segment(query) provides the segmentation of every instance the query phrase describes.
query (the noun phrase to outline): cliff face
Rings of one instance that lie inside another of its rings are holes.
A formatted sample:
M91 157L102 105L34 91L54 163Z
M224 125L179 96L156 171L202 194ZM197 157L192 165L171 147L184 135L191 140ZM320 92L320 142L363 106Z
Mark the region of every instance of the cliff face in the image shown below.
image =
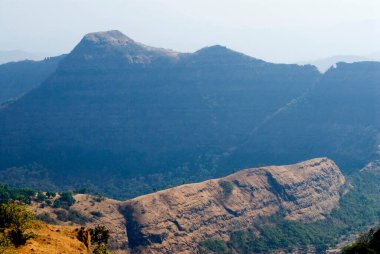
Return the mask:
M184 185L125 201L120 201L88 195L79 194L75 195L76 203L68 210L79 213L84 220L83 224L90 229L96 225L105 225L111 232L110 247L114 253L195 253L200 242L207 239L220 239L227 240L232 231L239 230L252 229L261 217L268 216L278 213L284 214L286 219L303 221L308 222L321 219L333 209L337 207L340 197L345 190L345 179L334 162L326 158L318 158L292 165L284 166L270 166L243 170L223 178L211 180L199 183ZM62 209L49 206L42 206L38 203L33 203L30 207L35 214L40 215L46 214L57 223L63 225L72 225L69 220L60 220L57 211Z
M212 238L221 238L226 240L231 231L251 228L259 216L268 216L277 212L284 212L287 219L294 220L311 221L324 218L324 214L328 213L337 206L346 180L336 165L330 160L326 158L318 158L293 165L285 166L272 166L243 170L224 178L211 180L195 184L189 184L132 199L121 205L126 218L129 247L136 253L193 253L200 241Z

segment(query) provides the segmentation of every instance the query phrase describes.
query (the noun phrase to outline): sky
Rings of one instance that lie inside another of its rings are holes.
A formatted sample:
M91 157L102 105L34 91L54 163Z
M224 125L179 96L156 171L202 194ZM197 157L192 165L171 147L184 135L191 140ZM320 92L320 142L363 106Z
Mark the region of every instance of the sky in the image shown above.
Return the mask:
M374 0L186 0L13 0L0 0L0 51L15 50L22 50L34 53L43 53L51 56L70 52L86 33L118 29L132 39L148 45L172 49L183 52L193 52L203 47L218 44L255 57L274 62L294 62L312 60L337 55L367 55L380 51L380 0Z

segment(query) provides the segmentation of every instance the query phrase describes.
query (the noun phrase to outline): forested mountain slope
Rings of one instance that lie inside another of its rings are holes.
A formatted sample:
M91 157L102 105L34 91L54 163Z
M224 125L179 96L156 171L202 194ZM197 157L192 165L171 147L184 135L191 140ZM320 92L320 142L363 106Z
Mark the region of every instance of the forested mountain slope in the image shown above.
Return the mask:
M78 186L87 184L113 195L129 196L151 191L152 186L157 188L186 181L195 181L222 175L235 168L240 168L243 164L226 165L224 160L246 140L249 133L278 110L310 90L322 76L315 67L267 63L220 46L207 47L189 55L163 49L153 48L136 42L117 31L88 34L62 61L57 69L45 82L25 96L0 111L0 167L4 169L14 166L26 166L19 171L21 175L30 173L30 163L36 163L46 170L45 174L57 186ZM3 171L5 178L17 170ZM256 165L258 161L252 160L250 165Z

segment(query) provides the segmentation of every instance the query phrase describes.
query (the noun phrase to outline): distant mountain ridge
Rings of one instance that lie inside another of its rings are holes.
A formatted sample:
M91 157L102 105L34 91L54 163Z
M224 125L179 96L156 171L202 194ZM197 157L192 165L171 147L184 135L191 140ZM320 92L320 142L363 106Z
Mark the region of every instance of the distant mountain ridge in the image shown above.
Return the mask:
M311 61L303 61L298 63L303 64L310 64L315 66L323 73L327 71L330 68L341 62L349 63L362 62L371 61L375 61L380 62L380 54L376 53L365 56L347 55L338 55L320 59L315 60Z
M38 61L43 60L46 56L46 55L39 53L32 53L20 50L10 50L6 51L0 50L0 64L19 61L30 60Z
M346 170L362 166L375 153L378 129L377 106L379 67L377 63L343 64L323 75L312 65L305 66L268 63L218 45L204 48L193 53L182 53L146 46L134 41L117 31L90 33L60 62L56 71L39 86L21 98L0 110L0 175L4 174L3 179L8 179L11 171L25 175L32 174L34 168L56 186L64 188L78 188L86 186L114 197L125 198L138 195L171 185L208 179L228 173L232 170L260 164L288 164L313 157L329 156Z
M380 109L380 85L379 81L380 75L380 62L361 62L351 64L339 63L335 68L331 68L321 79L313 90L275 118L260 128L251 138L251 143L246 145L236 152L236 157L241 160L242 154L246 153L251 157L264 159L263 163L283 161L287 160L308 158L318 155L327 155L335 160L345 170L359 169L370 161L379 157Z
M28 60L16 62L6 63L0 65L0 104L5 102L9 100L14 100L29 92L29 91L38 86L50 76L56 69L59 63L64 57L64 55L60 56L52 57L39 61L34 61Z

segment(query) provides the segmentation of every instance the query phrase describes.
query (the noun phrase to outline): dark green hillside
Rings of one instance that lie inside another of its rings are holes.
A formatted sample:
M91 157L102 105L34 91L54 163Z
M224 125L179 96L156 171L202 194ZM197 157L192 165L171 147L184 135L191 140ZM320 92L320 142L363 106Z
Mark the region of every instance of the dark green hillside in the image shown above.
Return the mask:
M149 47L136 42L117 31L88 34L61 63L56 71L42 85L0 112L0 168L4 170L13 166L29 171L27 166L36 163L47 170L46 174L55 185L63 188L89 186L112 196L129 197L186 181L196 181L226 174L234 168L241 168L241 162L228 167L224 160L246 139L249 133L280 108L310 90L321 76L316 67L267 63L220 46L207 47L191 54L185 54ZM251 167L257 162L252 159Z
M380 122L380 63L374 62L363 62L354 64L339 63L336 67L329 70L316 85L314 89L304 97L263 125L247 139L246 143L238 149L233 157L231 164L244 160L247 166L254 160L264 164L281 164L321 156L327 156L332 159L343 169L350 170L363 167L369 161L375 158L379 148Z

